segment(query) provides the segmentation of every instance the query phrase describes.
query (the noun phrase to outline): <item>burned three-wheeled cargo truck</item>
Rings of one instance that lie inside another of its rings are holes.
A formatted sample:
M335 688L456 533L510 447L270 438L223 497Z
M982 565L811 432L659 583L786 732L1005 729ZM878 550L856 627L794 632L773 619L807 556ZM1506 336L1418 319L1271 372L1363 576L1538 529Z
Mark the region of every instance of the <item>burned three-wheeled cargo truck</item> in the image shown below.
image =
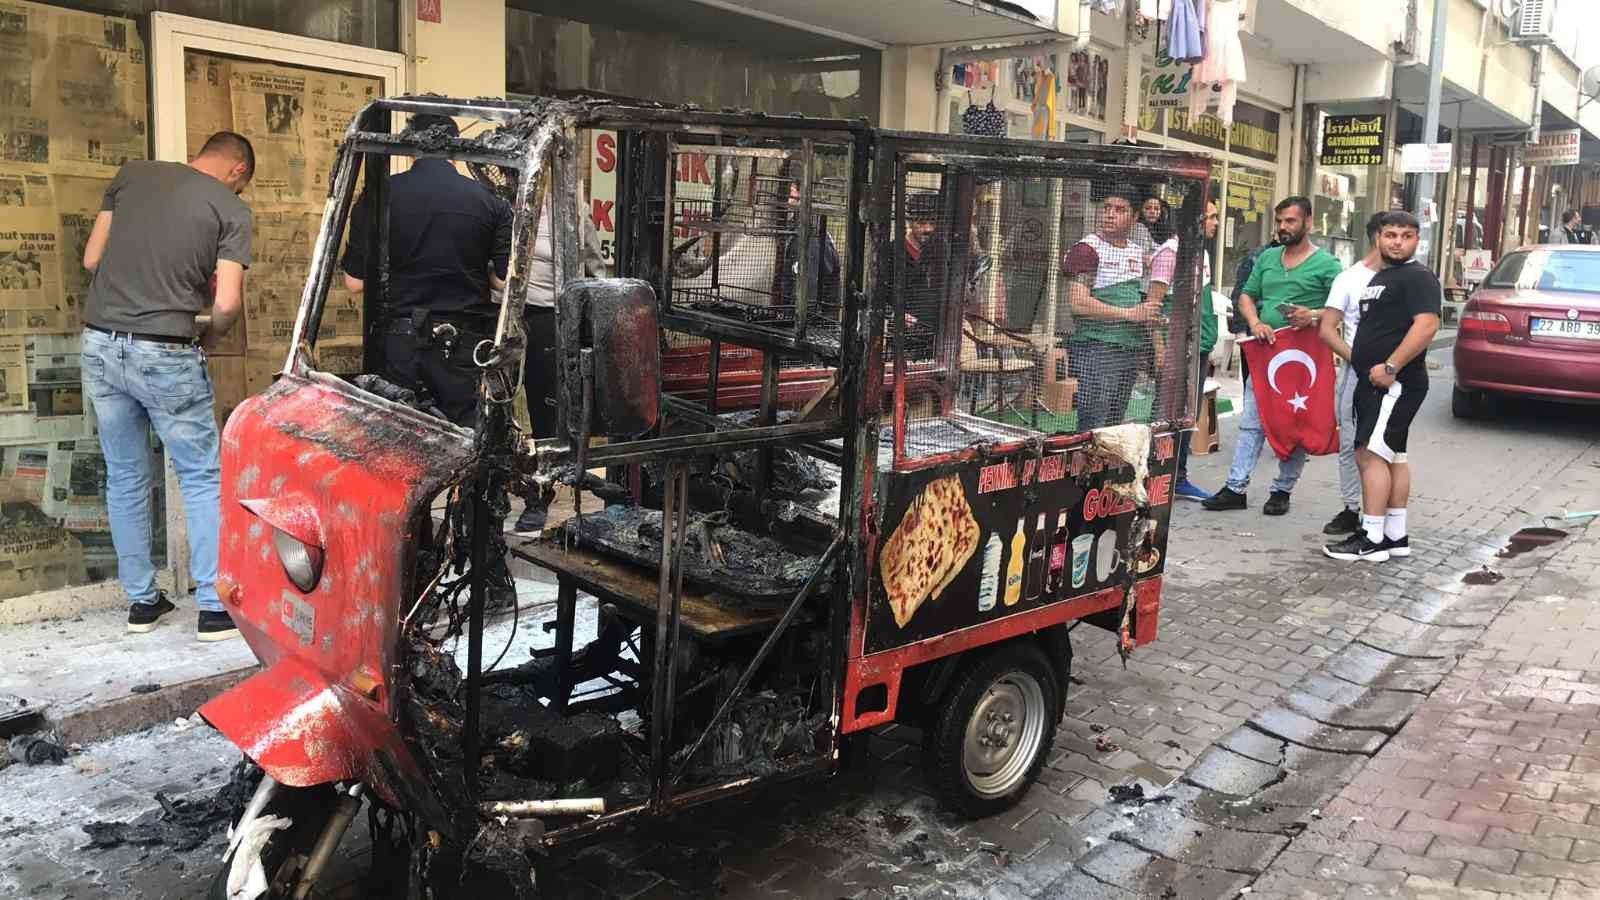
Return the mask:
M980 816L1017 802L1045 761L1066 698L1074 628L1085 621L1125 654L1156 636L1176 450L1193 409L1208 159L1170 152L884 132L856 122L574 101L460 101L418 97L377 100L344 136L287 360L274 385L237 408L224 429L223 561L218 590L264 668L201 712L266 773L237 825L213 896L308 897L363 804L376 841L374 895L450 896L467 865L495 869L528 894L539 858L649 816L667 815L785 780L831 774L862 731L896 721L923 729L927 777L953 809ZM426 399L393 383L382 354L390 173L422 157L450 158L506 198L514 214L511 260L492 335L450 357L482 377L475 428L429 415ZM319 371L318 326L357 196L369 203L366 374L344 378ZM580 157L595 129L616 146L615 277L581 278ZM504 553L550 572L555 602L491 611L491 574ZM514 410L527 354L555 354L559 381L529 413L556 422L555 439L526 439ZM503 534L509 496L549 498L574 514L535 538ZM523 309L539 265L557 288L554 346L528 346ZM479 121L475 138L408 129L409 116L430 112ZM1132 215L1150 197L1171 210L1135 239Z

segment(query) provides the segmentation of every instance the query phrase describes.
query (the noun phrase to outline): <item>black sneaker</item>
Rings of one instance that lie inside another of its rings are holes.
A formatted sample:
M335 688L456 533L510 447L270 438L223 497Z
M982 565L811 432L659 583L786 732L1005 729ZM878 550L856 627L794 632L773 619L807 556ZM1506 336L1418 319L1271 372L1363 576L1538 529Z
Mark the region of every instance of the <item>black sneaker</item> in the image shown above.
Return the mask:
M1263 515L1280 516L1287 514L1290 509L1290 493L1282 491L1272 491L1267 502L1262 507Z
M203 642L217 642L239 637L239 631L228 613L221 611L207 611L201 610L198 617L197 640Z
M130 605L127 621L127 632L132 633L148 633L155 629L161 617L176 610L175 605L169 601L166 594L159 591L155 603L136 602Z
M1361 528L1360 516L1355 510L1344 509L1327 523L1322 530L1325 535L1337 535L1352 534Z
M1411 553L1408 536L1404 536L1398 539L1391 539L1386 537L1381 546L1386 549L1391 557L1402 558L1409 557Z
M1363 560L1377 562L1387 561L1391 556L1386 543L1373 543L1362 530L1358 532L1337 543L1326 545L1323 549L1324 554L1333 559L1345 561Z
M1247 508L1247 494L1236 492L1227 487L1223 487L1209 498L1201 502L1202 508L1213 511L1243 509Z

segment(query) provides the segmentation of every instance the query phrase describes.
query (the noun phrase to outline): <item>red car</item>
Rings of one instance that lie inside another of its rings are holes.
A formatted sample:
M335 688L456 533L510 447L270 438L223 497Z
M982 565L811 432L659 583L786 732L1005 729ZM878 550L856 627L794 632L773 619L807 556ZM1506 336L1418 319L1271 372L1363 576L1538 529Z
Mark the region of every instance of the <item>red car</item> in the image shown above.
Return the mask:
M1600 246L1574 245L1541 245L1517 249L1504 257L1465 304L1454 349L1455 382L1451 409L1456 417L1468 418L1484 413L1486 396L1511 395L1565 402L1600 403Z

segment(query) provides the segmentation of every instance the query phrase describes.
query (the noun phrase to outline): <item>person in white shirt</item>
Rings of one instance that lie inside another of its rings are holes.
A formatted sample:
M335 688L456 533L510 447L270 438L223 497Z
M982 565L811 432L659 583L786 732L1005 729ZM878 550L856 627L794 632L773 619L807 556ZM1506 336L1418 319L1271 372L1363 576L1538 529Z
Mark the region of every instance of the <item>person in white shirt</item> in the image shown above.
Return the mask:
M1335 279L1320 324L1320 337L1345 363L1338 389L1337 402L1340 428L1339 477L1343 508L1322 530L1329 535L1352 534L1361 527L1362 487L1355 454L1354 388L1360 377L1350 364L1351 352L1360 318L1360 300L1362 293L1379 270L1384 267L1376 241L1381 213L1371 216L1366 226L1368 253Z

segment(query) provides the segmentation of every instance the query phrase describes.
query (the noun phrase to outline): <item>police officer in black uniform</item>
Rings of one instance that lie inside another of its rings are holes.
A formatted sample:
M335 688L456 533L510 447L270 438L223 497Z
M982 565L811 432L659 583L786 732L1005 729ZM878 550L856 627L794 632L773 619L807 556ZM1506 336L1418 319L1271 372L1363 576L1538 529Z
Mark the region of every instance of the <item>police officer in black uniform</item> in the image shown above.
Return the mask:
M385 378L430 400L452 423L474 426L481 371L472 359L478 342L493 336L498 313L491 294L503 287L509 261L513 215L509 205L486 186L463 175L448 160L424 158L389 181L389 281L383 320ZM342 262L346 286L360 293L372 262L368 256L372 211L369 195L362 193L351 213L348 246ZM408 130L452 137L459 136L459 128L449 116L412 115Z

